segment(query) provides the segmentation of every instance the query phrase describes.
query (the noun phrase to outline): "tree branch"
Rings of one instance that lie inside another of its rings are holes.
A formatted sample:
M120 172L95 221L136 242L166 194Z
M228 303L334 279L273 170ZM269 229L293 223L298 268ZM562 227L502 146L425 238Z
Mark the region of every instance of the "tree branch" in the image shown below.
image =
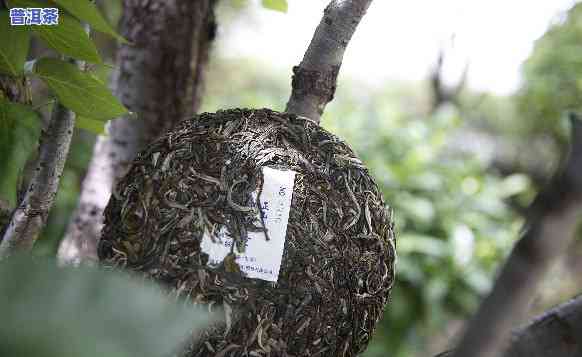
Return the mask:
M372 0L332 0L325 10L324 15L314 34L313 38L300 65L293 68L292 87L292 92L286 108L287 112L307 117L318 122L328 102L332 100L335 94L337 78L345 50L360 21L366 12Z
M501 356L508 357L546 357L550 356L569 357L577 357L582 356L582 322L582 294L565 303L555 307L543 313L524 326L514 329L512 335L509 349ZM434 357L451 357L454 351L450 350L439 354Z
M26 251L31 249L36 239L46 223L50 209L54 201L68 153L75 123L75 114L56 102L46 131L42 132L39 145L39 159L35 171L23 200L14 211L10 222L5 231L0 247L0 260L20 251Z
M137 114L138 119L119 119L111 121L108 127L109 136L99 136L95 145L91 162L83 182L79 202L60 246L58 256L61 263L78 264L82 262L93 262L97 260L96 249L102 226L102 213L111 195L115 182L124 175L135 155L148 143L186 117L190 116L198 110L205 66L210 46L215 34L214 9L215 0L178 0L169 2L164 0L125 0L122 18L120 22L120 33L132 43L121 45L117 53L116 69L112 79L113 91L126 107Z
M429 77L430 86L432 91L432 96L431 113L433 113L441 106L446 103L459 104L459 96L466 84L468 76L469 64L466 64L460 79L454 86L448 87L443 80L443 70L444 62L446 57L445 50L441 48L438 54L437 60Z
M582 314L582 295L570 301L550 310L533 320L530 324L515 330L510 347L503 356L508 357L546 357L550 356L571 357L575 357L582 356Z
M576 230L582 210L582 121L574 115L571 116L572 130L571 149L563 168L552 180L545 190L538 195L530 207L524 235L513 249L498 277L490 294L485 299L474 317L453 356L458 357L487 357L500 356L507 347L512 326L523 318L540 280L552 262L566 250Z

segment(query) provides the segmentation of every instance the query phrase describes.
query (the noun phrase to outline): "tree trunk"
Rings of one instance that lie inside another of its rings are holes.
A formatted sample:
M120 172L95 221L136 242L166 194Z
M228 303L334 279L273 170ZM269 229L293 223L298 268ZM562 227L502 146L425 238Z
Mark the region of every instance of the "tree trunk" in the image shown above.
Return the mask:
M186 117L190 116L198 110L205 66L208 58L209 47L215 33L214 10L215 0L124 0L120 32L131 43L121 45L117 54L116 68L112 80L113 91L128 109L135 113L136 118L122 118L112 121L108 127L108 136L99 136L94 148L93 156L83 183L79 201L57 255L62 263L75 264L97 260L96 249L102 225L102 213L112 192L115 182L124 175L135 155L148 143Z
M545 189L541 191L530 206L522 238L517 242L499 274L490 293L484 300L468 327L457 349L454 353L453 357L491 357L500 356L507 349L509 341L508 337L513 326L522 319L544 273L546 273L553 261L566 251L575 235L582 213L582 120L572 113L571 118L571 145L569 155L562 168L550 182Z

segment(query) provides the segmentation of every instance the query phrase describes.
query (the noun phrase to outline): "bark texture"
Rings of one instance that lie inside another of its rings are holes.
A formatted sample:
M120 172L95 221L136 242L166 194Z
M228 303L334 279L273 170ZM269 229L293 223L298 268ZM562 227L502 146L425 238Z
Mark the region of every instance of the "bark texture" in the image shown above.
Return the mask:
M582 295L553 309L550 310L539 317L529 324L515 331L510 348L504 355L506 357L575 357L582 356Z
M577 357L582 356L582 315L582 294L574 299L549 310L534 319L528 324L514 330L509 349L501 356L506 357ZM434 357L451 357L455 351L451 350L439 354Z
M572 128L571 151L562 169L549 184L536 198L530 207L524 234L512 251L494 285L493 289L481 305L478 312L471 322L458 348L452 356L459 357L492 357L502 355L507 348L512 327L523 319L536 290L538 283L553 261L565 251L572 240L582 214L582 121L572 115Z
M57 192L60 180L69 150L75 123L75 117L74 113L57 103L54 108L47 128L41 134L39 145L39 158L32 178L24 197L12 214L10 222L6 228L0 246L0 260L20 251L26 251L31 250L39 234L45 225L52 205Z
M93 156L83 183L79 202L58 252L59 260L66 265L97 261L96 248L102 225L102 213L112 193L112 186L124 175L135 155L148 143L172 127L183 118L190 116L199 109L204 70L208 57L209 47L215 33L214 10L214 0L124 0L120 32L131 43L121 45L117 52L116 70L112 78L112 88L117 97L134 113L136 118L120 118L109 123L107 136L100 136L95 144Z
M332 100L335 94L337 78L346 48L360 21L366 12L372 0L332 0L325 10L323 18L315 31L314 35L301 63L293 68L292 87L292 92L286 108L287 112L307 117L319 123L322 114L328 102Z

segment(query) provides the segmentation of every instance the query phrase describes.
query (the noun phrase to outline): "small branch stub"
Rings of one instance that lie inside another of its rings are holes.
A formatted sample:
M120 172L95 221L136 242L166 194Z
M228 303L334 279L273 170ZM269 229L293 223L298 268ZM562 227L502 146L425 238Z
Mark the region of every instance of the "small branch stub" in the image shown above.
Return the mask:
M368 0L333 0L326 8L322 19L315 32L312 40L301 63L293 68L292 92L286 108L287 112L309 118L319 123L322 114L326 106L334 97L337 79L345 50L360 21L363 17L372 1Z

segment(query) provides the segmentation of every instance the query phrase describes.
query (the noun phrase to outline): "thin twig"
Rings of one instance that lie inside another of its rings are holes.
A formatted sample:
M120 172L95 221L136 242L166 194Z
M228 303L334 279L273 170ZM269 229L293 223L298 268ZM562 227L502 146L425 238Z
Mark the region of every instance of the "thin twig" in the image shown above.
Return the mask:
M326 105L333 99L335 93L337 78L345 50L360 21L366 12L372 0L332 0L326 8L322 19L316 30L309 46L300 65L293 68L292 92L286 108L287 112L303 116L319 122Z
M551 263L565 251L570 243L578 225L582 210L582 121L574 115L571 116L572 129L571 150L563 169L557 174L544 191L539 194L529 208L529 213L523 236L514 248L499 275L489 296L484 300L469 326L453 356L458 357L487 357L502 356L508 344L511 330L514 325L522 322L539 282L547 271Z

